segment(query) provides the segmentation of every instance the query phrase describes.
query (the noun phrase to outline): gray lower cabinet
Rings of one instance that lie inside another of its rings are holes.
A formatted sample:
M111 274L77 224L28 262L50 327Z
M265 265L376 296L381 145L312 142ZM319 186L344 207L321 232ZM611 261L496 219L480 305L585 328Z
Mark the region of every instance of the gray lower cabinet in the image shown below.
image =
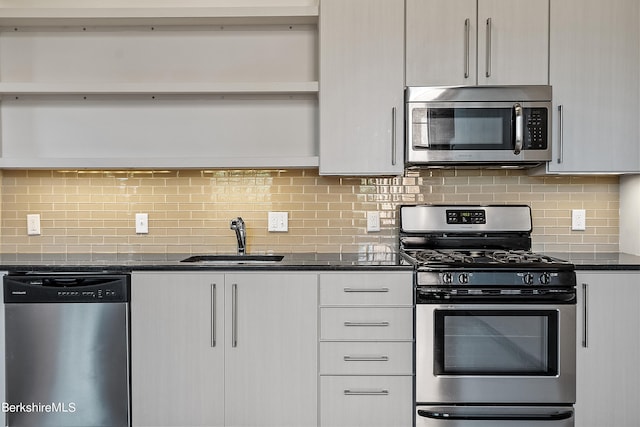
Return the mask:
M624 272L601 271L578 273L578 312L577 375L576 426L585 427L613 426L618 427L636 427L640 425L640 309L640 272Z
M413 290L411 272L378 272L372 273L334 272L320 274L320 426L325 427L405 427L413 425Z
M300 427L317 425L318 378L317 343L317 273L273 273L257 272L218 274L209 272L164 272L134 272L132 280L131 323L132 343L132 420L134 426L221 426Z

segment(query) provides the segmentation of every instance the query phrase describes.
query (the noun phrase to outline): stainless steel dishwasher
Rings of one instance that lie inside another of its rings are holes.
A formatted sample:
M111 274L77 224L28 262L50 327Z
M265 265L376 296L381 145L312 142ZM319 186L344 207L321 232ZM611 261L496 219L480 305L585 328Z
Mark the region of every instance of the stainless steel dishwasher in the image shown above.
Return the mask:
M4 409L6 426L125 427L130 425L129 314L130 276L125 274L81 274L58 273L40 274L15 274L4 276L6 401Z

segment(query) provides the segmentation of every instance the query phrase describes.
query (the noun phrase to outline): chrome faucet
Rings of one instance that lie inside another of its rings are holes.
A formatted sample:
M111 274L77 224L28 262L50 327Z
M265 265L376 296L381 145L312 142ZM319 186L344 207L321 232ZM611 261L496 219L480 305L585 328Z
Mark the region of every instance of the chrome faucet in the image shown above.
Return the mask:
M231 220L230 225L230 229L236 231L237 243L238 247L237 248L237 255L245 255L246 251L246 230L244 220L240 217L236 218Z

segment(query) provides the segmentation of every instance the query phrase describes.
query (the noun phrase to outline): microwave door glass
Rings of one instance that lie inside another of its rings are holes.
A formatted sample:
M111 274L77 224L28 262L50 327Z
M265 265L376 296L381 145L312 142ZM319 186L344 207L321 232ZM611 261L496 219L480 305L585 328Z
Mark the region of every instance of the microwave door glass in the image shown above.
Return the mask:
M426 117L426 129L422 127L421 131L426 133L429 148L433 150L503 150L512 148L514 131L512 127L512 109L508 108L432 108L427 110ZM419 139L425 138L422 134Z

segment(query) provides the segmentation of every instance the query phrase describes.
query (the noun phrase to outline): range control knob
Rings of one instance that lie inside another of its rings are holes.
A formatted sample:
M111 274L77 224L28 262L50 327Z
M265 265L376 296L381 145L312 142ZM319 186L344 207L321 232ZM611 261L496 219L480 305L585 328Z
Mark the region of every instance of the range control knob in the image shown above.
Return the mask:
M447 272L442 274L442 279L445 284L451 284L453 281L453 277L452 273L449 273Z
M533 282L534 277L533 276L531 273L525 273L523 276L523 280L524 284L529 285L531 285Z
M460 273L458 277L458 280L460 284L467 284L469 281L469 277L467 273Z
M549 274L547 273L542 273L539 278L539 280L541 284L545 285L549 284L549 283L551 279Z

